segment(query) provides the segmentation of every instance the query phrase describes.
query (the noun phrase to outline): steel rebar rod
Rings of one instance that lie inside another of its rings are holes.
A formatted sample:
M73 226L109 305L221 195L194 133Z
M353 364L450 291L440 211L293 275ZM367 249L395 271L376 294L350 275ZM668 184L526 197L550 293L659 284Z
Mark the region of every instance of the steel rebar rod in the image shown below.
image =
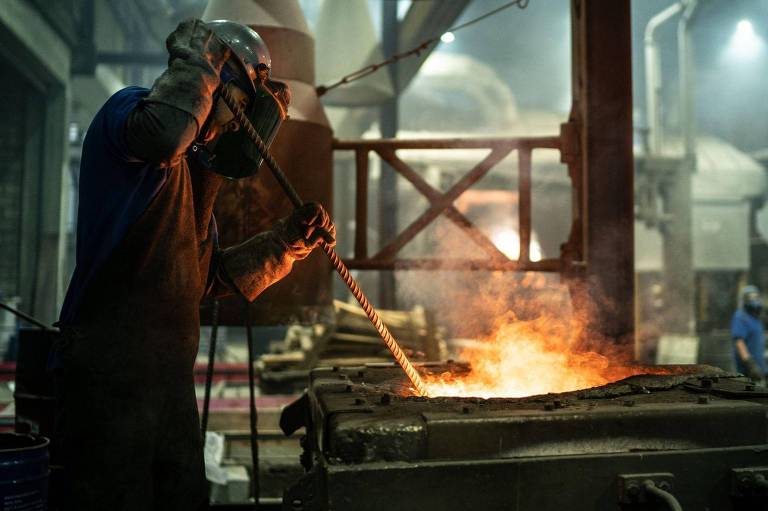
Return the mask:
M328 257L333 267L341 277L352 293L394 357L397 362L406 374L417 393L422 396L427 396L427 389L419 374L366 297L344 263L331 246L321 240L321 247ZM221 87L221 94L222 98L234 115L236 120L254 143L275 178L294 206L298 208L304 203L252 125L230 93L227 87Z

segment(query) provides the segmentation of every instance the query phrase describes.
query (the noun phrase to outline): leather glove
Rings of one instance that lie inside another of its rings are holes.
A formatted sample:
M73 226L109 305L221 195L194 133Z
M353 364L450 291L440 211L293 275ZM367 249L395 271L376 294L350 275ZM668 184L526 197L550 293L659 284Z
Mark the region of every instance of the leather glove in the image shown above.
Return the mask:
M224 64L231 55L231 51L200 19L192 19L181 22L178 26L167 38L166 47L169 53L169 67L156 81L146 101L162 103L175 107L192 115L200 128L212 107L212 95L220 82L219 74Z
M177 27L168 37L166 41L166 47L169 53L169 60L180 59L191 61L200 60L199 64L207 65L215 69L219 70L230 54L230 50L210 29L201 19L190 19L181 22Z
M762 380L764 376L762 370L753 358L749 358L743 361L746 371L746 375L755 381Z
M274 229L278 237L283 243L294 259L300 260L305 258L323 241L332 247L336 245L335 236L335 227L325 209L319 203L310 202L294 210L292 214L278 221Z

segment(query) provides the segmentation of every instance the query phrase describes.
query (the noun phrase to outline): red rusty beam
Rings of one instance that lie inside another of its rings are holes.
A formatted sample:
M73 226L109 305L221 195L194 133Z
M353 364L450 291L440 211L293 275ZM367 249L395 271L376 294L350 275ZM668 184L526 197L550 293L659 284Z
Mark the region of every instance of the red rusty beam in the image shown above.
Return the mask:
M424 180L419 174L414 171L397 156L393 148L380 148L375 151L432 203L436 202L442 197L442 193L435 189ZM456 224L466 234L487 253L490 258L504 260L508 258L489 240L485 234L481 231L469 220L453 206L449 206L445 211L446 217Z
M512 151L510 147L501 145L496 147L479 163L460 180L444 194L438 192L434 199L430 197L431 206L406 228L393 240L384 247L376 254L375 258L387 259L393 257L409 242L438 216L452 206L453 202L463 193L484 176L499 162L505 158ZM491 258L500 257L507 259L498 249L488 251L486 242L485 250ZM465 232L472 227L465 226L462 221L461 229ZM470 235L474 240L476 232Z
M574 305L586 304L589 321L587 332L593 339L608 338L623 346L626 355L633 355L634 319L634 202L632 136L632 77L631 2L627 0L571 0L572 39L573 107L570 120L578 129L582 185L581 210L583 255L586 265L583 283L572 286L572 294L577 297Z
M413 258L409 259L380 259L350 260L346 261L348 268L358 270L428 270L433 271L437 270L464 271L511 271L522 272L526 271L547 272L557 272L561 270L562 264L559 259L546 259L539 261L530 261L524 264L507 259L506 261L494 261L486 259L469 259L449 258L445 259L431 258Z
M518 183L519 199L518 203L519 213L519 234L520 246L519 261L524 264L530 260L531 222L531 190L532 186L531 179L531 148L521 148L518 152L518 172L519 178Z
M349 150L366 149L376 151L383 149L395 150L422 149L490 149L499 146L509 146L511 150L522 148L561 149L561 141L559 136L548 136L546 137L502 137L468 138L420 139L356 139L350 140L336 139L333 143L333 150Z
M355 150L356 164L356 193L355 216L355 240L354 253L356 259L362 259L367 258L367 236L368 214L368 167L369 161L367 149L360 148Z
M361 270L390 270L394 269L508 271L538 271L557 272L566 270L561 259L549 259L541 261L530 261L531 217L531 152L535 149L557 149L562 153L566 148L562 136L536 137L505 137L429 139L334 140L334 150L355 150L357 171L355 258L349 261L349 268ZM519 261L511 260L497 248L486 235L452 205L456 199L513 150L519 150L519 209L521 249ZM367 259L366 227L367 223L367 176L369 151L375 152L429 200L430 207L375 256ZM489 259L395 259L398 252L442 212L489 255ZM490 153L447 192L438 191L395 154L395 150L414 150L415 149L492 149ZM563 158L570 162L571 156L563 154Z

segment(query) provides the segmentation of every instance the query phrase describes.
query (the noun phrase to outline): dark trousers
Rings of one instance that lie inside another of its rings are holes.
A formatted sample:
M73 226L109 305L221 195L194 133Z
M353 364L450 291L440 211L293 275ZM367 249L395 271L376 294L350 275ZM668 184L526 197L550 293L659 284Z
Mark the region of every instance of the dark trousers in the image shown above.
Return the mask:
M84 511L202 510L208 508L207 483L205 479L199 419L191 370L180 370L178 365L148 352L140 353L141 346L119 345L112 340L65 336L57 350L61 367L57 372L57 427L56 452L64 467L63 510Z

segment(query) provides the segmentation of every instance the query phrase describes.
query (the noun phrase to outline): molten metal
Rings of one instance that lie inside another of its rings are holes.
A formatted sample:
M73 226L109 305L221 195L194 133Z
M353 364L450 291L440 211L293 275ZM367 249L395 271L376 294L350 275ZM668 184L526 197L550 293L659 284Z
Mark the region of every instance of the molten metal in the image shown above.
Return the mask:
M495 397L521 397L541 394L565 392L599 386L634 375L650 372L648 367L630 366L614 362L609 356L586 350L581 350L577 347L580 330L578 323L542 316L532 320L518 320L511 312L496 322L493 333L473 347L464 349L460 354L460 358L470 363L471 369L469 373L457 375L448 372L424 378L429 396L474 397L488 398Z

